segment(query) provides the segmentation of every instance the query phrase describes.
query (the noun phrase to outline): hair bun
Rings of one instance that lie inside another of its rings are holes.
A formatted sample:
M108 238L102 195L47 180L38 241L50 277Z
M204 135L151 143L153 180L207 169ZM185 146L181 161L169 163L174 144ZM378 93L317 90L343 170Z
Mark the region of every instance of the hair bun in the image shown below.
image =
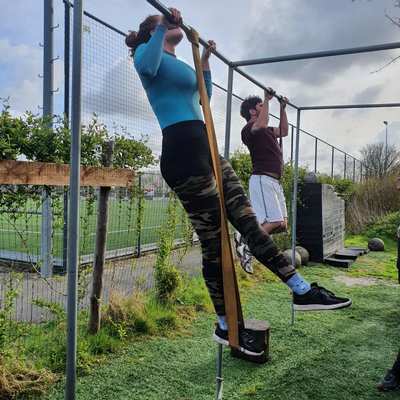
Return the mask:
M135 44L135 42L138 36L138 33L135 31L129 31L128 35L126 37L125 41L126 45L130 48L133 48Z

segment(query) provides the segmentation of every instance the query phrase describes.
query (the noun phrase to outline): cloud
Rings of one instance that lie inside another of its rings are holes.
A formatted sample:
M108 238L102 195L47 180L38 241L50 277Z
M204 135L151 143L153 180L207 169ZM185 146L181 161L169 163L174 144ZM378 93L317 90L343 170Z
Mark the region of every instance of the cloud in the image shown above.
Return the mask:
M353 103L355 104L359 104L374 103L377 99L384 89L384 85L376 85L368 88L354 95L353 99Z
M313 0L304 1L300 0L285 0L278 2L268 2L262 6L259 1L252 7L257 7L258 12L243 50L242 58L253 58L331 49L347 48L371 44L376 44L393 41L399 29L387 23L384 16L385 5L390 6L394 4L390 1L382 0L382 2L353 3L348 0L327 1ZM380 65L380 56L372 53L362 55L334 57L323 59L289 62L251 68L260 76L265 75L277 77L282 79L295 81L314 86L324 84L355 65L361 65L365 68ZM381 23L377 26L379 19L377 15L382 15ZM372 27L370 21L375 21Z
M0 79L0 97L9 97L12 108L16 113L21 113L27 110L38 111L37 106L41 104L42 92L42 83L38 76L42 68L42 54L41 50L24 44L12 45L8 39L0 39L0 67L3 73Z

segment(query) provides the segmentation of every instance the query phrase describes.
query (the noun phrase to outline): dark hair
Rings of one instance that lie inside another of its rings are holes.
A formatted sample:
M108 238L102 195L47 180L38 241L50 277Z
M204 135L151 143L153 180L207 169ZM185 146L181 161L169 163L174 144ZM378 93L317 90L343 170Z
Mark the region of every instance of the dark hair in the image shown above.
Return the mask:
M133 58L135 51L140 44L146 43L150 40L151 36L151 32L155 29L158 24L159 15L150 15L140 24L138 32L134 31L129 31L129 33L125 39L125 43L131 50L131 54Z
M258 96L250 96L246 98L245 99L241 105L240 112L241 116L247 120L245 121L249 121L251 118L250 110L252 109L256 109L256 105L263 102L261 98Z

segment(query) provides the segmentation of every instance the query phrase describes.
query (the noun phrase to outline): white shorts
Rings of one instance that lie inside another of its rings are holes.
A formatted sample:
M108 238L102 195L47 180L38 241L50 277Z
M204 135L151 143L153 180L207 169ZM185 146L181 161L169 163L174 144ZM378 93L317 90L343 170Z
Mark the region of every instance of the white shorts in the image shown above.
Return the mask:
M260 224L267 223L282 222L287 216L287 211L284 193L279 180L265 175L251 175L249 183L250 200L254 211Z

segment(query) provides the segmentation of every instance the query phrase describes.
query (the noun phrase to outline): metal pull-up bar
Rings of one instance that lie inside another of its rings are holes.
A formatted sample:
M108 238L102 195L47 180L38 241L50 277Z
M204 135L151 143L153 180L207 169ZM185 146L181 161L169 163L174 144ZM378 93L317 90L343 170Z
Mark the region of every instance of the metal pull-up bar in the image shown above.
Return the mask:
M229 60L223 55L218 51L213 51L214 55L237 72L260 88L268 92L269 92L268 88L237 67L233 62ZM157 0L145 0L168 18L172 18L172 14L170 10L163 4ZM182 21L179 25L187 34L193 29ZM199 36L199 43L205 47L208 47L208 42ZM293 108L298 109L298 107L292 103L288 102L287 104ZM274 97L281 101L283 96L275 94Z
M240 61L232 62L232 66L246 66L264 64L291 61L310 59L317 58L321 58L345 55L349 55L363 53L373 52L396 49L400 48L400 42L389 43L376 45L334 50L313 52L281 56L272 57L255 59L244 60Z

